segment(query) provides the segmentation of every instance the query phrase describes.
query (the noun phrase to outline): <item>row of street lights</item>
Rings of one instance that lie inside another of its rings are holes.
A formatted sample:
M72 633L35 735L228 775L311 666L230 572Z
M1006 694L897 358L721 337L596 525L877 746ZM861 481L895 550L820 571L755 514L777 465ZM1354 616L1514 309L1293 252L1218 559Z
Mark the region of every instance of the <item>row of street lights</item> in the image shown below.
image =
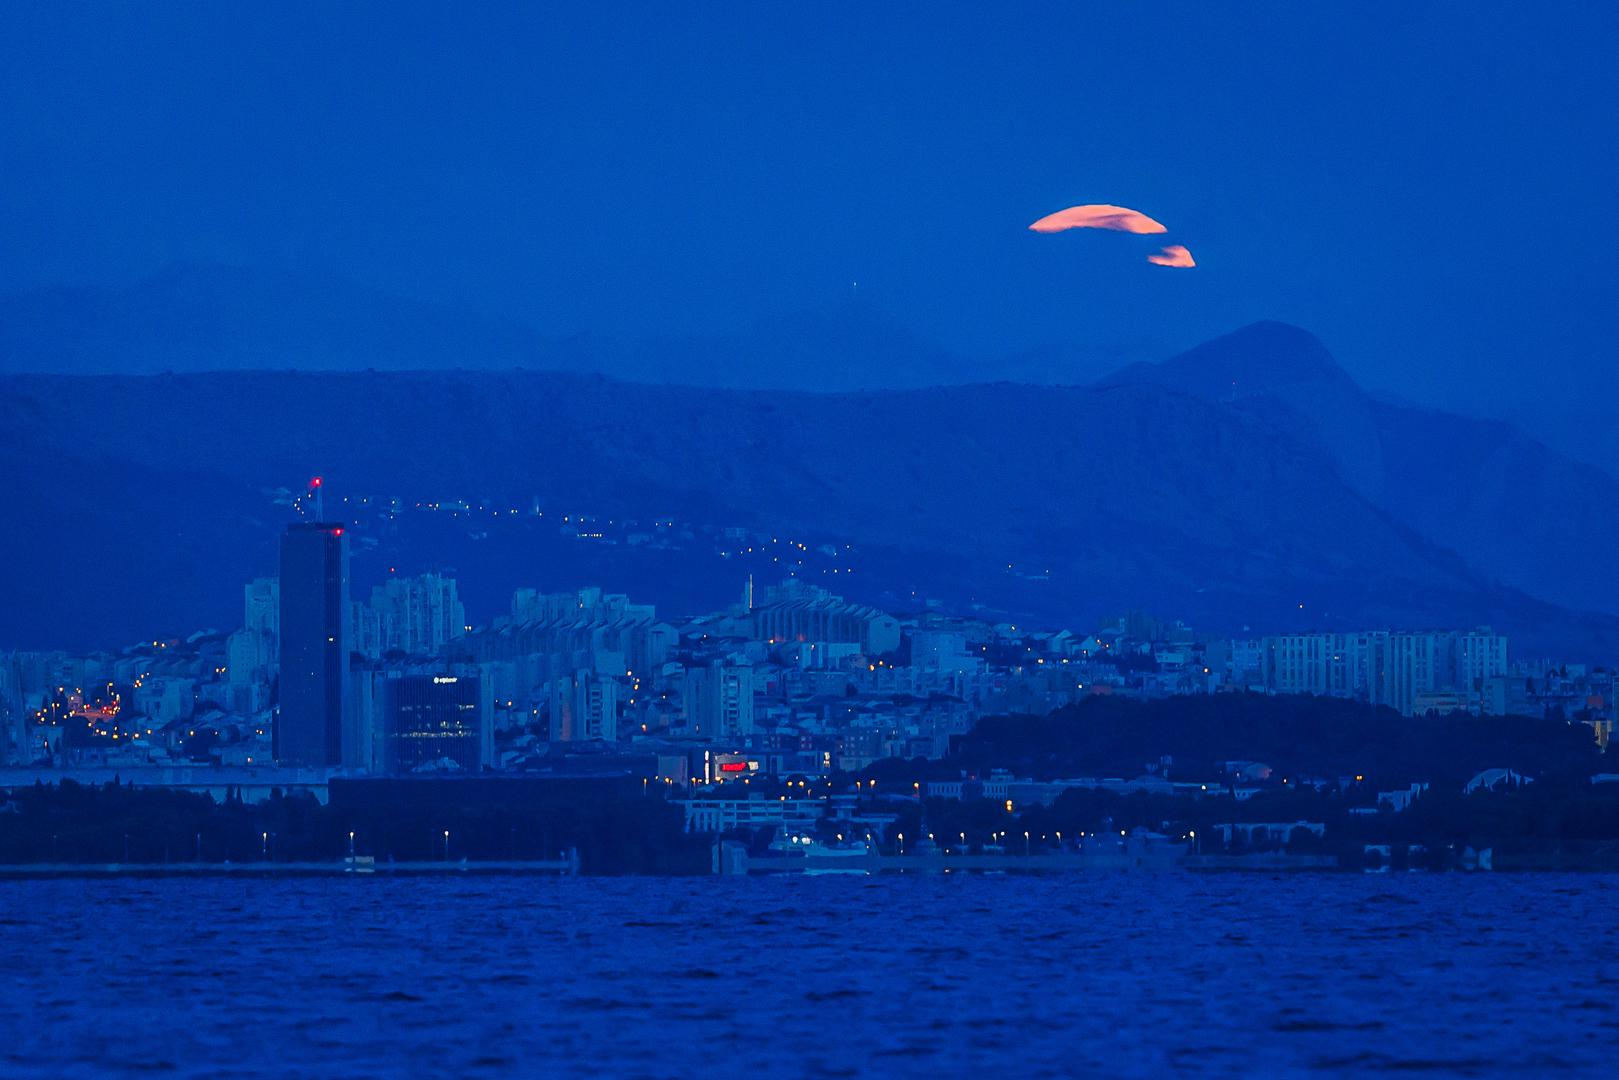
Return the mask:
M1012 834L1005 831L993 831L988 834L988 843L1004 843L1007 837ZM1025 856L1032 854L1032 835L1030 831L1023 831L1024 851ZM904 854L905 834L901 832L896 834L896 854ZM959 846L964 852L969 848L966 831L958 831ZM1064 842L1062 831L1058 830L1053 835L1060 851ZM936 845L937 841L934 833L928 832L927 840ZM1078 835L1082 841L1090 834L1082 830ZM1121 839L1127 836L1127 830L1120 829L1119 834ZM1196 835L1194 830L1187 834L1187 839L1195 839ZM1042 842L1046 840L1046 834L1041 834Z
M265 830L261 832L261 860L274 861L277 832ZM132 835L125 832L122 836L123 864L132 864ZM51 834L51 862L61 862L60 834ZM441 832L443 861L449 861L451 833L447 828ZM203 834L199 831L195 836L194 858L197 863L203 862ZM356 831L349 830L347 836L347 855L353 859L356 854ZM515 847L515 829L513 841Z

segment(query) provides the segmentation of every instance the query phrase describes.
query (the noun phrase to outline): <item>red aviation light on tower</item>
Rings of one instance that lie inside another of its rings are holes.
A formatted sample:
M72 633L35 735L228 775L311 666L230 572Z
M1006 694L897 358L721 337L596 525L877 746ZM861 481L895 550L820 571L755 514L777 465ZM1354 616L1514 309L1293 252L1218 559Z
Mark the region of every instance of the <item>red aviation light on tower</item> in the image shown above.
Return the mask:
M337 527L332 530L332 535L335 537L341 537L345 530L341 527Z
M323 477L315 476L310 480L308 491L315 501L315 521L324 521L324 510L322 494Z

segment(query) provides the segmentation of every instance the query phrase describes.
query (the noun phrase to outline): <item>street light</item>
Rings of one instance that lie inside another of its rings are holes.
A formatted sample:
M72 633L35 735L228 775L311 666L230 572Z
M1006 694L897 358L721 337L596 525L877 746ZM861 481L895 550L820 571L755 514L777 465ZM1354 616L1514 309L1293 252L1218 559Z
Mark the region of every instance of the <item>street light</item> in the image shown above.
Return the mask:
M446 829L443 833L444 847L444 858L446 862L449 861L449 853L450 831Z

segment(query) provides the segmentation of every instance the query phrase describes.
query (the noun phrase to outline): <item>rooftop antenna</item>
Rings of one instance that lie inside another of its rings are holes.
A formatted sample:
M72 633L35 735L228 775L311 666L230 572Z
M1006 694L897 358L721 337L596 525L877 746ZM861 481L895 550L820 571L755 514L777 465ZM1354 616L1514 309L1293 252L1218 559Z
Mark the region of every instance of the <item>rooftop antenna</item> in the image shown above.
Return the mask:
M321 476L315 476L310 483L310 488L315 500L315 520L322 523L325 519L323 505L322 490L323 482Z

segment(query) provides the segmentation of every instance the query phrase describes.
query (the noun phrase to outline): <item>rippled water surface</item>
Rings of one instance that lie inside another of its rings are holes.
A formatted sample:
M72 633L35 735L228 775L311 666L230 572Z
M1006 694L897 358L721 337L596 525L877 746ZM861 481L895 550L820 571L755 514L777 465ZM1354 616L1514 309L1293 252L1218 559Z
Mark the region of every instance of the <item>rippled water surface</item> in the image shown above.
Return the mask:
M0 1073L13 1078L159 1072L179 1076L613 1075L947 1075L1016 1076L1420 1072L1464 1075L1619 1074L1619 878L1591 876L1118 875L667 879L450 878L49 880L0 882Z

